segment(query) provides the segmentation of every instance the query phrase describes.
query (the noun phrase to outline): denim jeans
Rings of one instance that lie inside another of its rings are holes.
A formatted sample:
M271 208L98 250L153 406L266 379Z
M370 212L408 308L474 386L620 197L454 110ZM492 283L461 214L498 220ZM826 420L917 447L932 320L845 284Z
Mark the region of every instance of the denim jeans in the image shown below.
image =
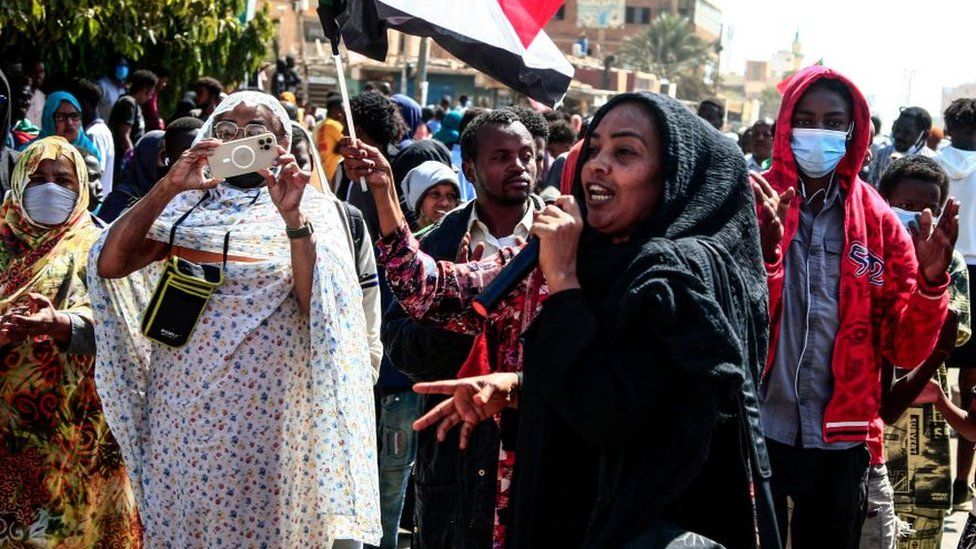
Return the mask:
M412 428L412 424L419 416L422 411L423 398L408 388L401 392L392 393L380 398L378 429L379 453L379 485L381 518L383 533L380 549L395 549L397 545L398 528L404 504L404 499L416 455L416 435Z

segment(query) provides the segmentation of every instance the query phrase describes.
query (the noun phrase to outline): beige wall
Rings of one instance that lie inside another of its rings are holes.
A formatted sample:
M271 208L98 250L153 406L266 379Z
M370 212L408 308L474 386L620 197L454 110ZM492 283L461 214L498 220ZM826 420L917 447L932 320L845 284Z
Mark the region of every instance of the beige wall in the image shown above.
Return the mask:
M622 28L600 30L594 29L580 29L577 25L577 0L566 0L564 7L564 16L561 20L554 18L545 28L546 32L560 48L567 54L572 52L572 46L578 39L582 31L588 36L592 56L595 51L595 45L599 44L603 54L610 53L617 49L624 40L647 29L649 25L639 23L633 24L625 24ZM625 0L628 7L651 8L650 16L652 20L666 10L677 14L681 8L680 0ZM697 33L708 41L716 40L719 36L696 27Z

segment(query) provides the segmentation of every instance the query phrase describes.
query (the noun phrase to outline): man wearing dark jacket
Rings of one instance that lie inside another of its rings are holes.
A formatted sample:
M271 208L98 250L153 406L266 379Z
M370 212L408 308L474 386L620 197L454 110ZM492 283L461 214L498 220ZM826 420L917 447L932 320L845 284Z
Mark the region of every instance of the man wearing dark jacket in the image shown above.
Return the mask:
M465 175L476 185L477 199L448 214L422 240L420 248L437 260L461 261L489 254L528 236L534 212L543 208L542 200L529 193L536 171L534 144L530 144L533 152L523 160L517 144L507 145L499 137L515 129L531 143L531 136L515 114L509 111L494 111L482 115L471 122L461 138ZM504 419L501 426L490 420L477 426L472 433L466 451L458 451L457 430L452 431L445 442L439 444L432 429L418 433L416 465L414 469L416 496L414 545L423 548L491 548L495 520L499 450L515 437ZM394 303L386 312L382 330L382 337L387 354L397 368L416 382L456 377L472 347L473 337L448 331L410 319L398 304ZM508 158L500 170L491 158ZM429 410L441 400L430 398L424 407Z

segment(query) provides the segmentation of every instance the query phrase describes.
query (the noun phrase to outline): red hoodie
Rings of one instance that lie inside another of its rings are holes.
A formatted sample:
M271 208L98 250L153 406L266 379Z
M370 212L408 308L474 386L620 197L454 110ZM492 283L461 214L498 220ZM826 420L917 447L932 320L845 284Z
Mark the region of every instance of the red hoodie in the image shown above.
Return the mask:
M883 423L879 417L882 357L901 368L913 368L921 364L934 348L946 311L948 278L938 287L929 288L920 273L910 237L889 207L873 187L860 180L857 175L869 143L870 110L859 90L845 77L826 67L811 66L796 74L786 90L776 125L772 167L764 176L779 193L798 185L797 169L791 147L792 113L803 93L819 79L835 79L849 87L854 100L854 136L834 174L845 194L845 261L841 261L839 307L840 321L833 354L834 393L824 413L823 437L826 442L867 441L874 463L884 463L881 451ZM770 308L770 346L764 381L775 361L782 311L782 297L785 271L783 257L798 228L801 198L797 197L787 214L779 262L767 265Z

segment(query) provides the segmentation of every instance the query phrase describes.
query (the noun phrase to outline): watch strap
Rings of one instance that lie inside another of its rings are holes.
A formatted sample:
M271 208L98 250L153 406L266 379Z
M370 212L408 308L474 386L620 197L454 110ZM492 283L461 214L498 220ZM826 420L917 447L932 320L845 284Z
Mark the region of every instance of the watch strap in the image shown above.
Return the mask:
M314 232L312 224L307 220L302 227L296 228L286 227L286 234L289 239L293 240L305 238L311 236Z

